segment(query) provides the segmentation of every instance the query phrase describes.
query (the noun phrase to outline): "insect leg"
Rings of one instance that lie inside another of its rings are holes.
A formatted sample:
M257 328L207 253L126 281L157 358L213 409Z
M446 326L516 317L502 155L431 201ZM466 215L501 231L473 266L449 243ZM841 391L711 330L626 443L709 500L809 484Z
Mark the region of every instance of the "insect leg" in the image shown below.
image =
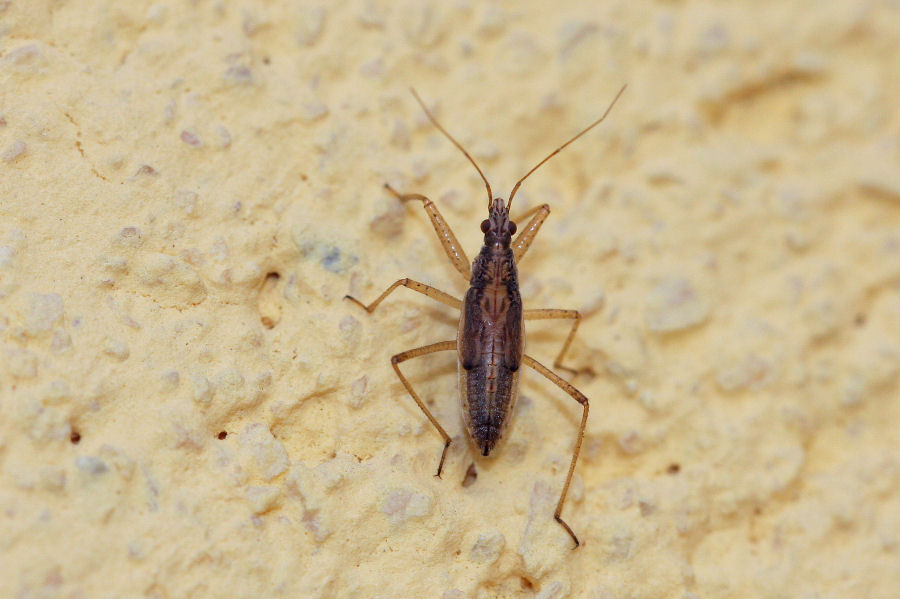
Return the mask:
M578 373L575 369L562 365L562 360L572 341L580 324L581 314L576 310L550 309L532 309L523 311L524 320L554 319L573 319L574 322L566 340L561 350L553 364L554 368L568 371L574 374Z
M398 280L394 283L375 300L367 306L352 296L346 294L345 299L349 299L370 313L395 289L400 286L404 286L427 296L435 300L460 310L461 306L461 301L444 292L425 284L413 280L408 278Z
M440 477L447 451L451 443L451 439L444 429L437 421L416 393L408 381L401 372L398 365L402 362L417 357L441 351L454 350L457 348L457 341L444 341L406 351L396 355L391 358L391 363L397 375L408 392L417 404L437 430L444 440L444 447L441 456L436 476Z
M446 222L433 202L425 196L420 194L401 194L392 188L389 184L385 183L384 187L400 201L417 200L422 201L425 209L448 257L456 268L468 282L471 276L470 263L465 253L448 224Z
M528 211L513 222L519 222L530 216L532 217L527 224L519 232L512 245L515 262L518 263L530 246L544 221L550 215L550 207L546 204L542 204Z
M583 414L567 476L553 518L565 529L575 542L575 549L579 546L580 542L569 526L561 517L562 510L574 471L582 443L589 411L589 400L572 385L529 356L523 355L523 362L554 383L582 405L583 409Z

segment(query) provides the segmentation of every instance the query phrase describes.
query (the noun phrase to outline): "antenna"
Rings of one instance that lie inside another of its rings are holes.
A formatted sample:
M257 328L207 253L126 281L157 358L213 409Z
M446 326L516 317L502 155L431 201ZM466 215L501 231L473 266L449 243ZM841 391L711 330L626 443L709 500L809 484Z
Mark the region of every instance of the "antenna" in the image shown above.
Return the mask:
M604 120L626 88L627 84L622 87L609 105L603 115L597 120L560 146L552 152L534 167L530 170L516 183L511 192L507 204L507 211L509 210L513 198L523 181L536 170L567 146L579 138L590 130Z
M428 109L414 88L409 89L429 119L468 159L478 172L485 184L488 195L488 208L490 209L493 197L490 185L482 171L470 155L440 124Z

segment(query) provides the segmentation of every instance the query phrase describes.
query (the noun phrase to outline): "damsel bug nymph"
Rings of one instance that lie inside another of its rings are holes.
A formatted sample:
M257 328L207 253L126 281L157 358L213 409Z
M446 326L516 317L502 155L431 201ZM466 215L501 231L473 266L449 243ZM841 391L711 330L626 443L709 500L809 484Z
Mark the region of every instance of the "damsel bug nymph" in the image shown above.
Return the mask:
M489 182L471 156L436 120L413 89L413 94L430 120L466 157L478 172L486 187L488 199L488 217L480 224L485 239L478 255L471 264L452 231L432 201L420 194L400 194L386 183L384 187L400 201L421 201L449 259L470 286L462 300L428 285L406 278L396 281L368 306L350 296L345 296L371 313L394 289L404 286L461 311L457 339L440 342L402 352L391 357L392 367L407 391L445 441L436 475L440 477L451 439L401 372L399 364L413 358L438 352L456 350L458 359L459 389L464 422L469 438L482 456L490 455L507 428L518 393L520 366L527 365L562 389L582 406L582 417L567 475L553 516L579 547L579 540L561 515L584 435L589 409L588 399L570 383L525 353L524 320L558 319L573 320L572 326L553 367L572 371L561 364L582 319L579 311L560 309L524 309L519 291L517 267L551 210L546 203L531 209L516 220L527 223L517 234L517 225L509 216L512 200L523 181L557 153L603 121L625 89L624 85L600 118L560 146L524 175L514 186L507 201L493 197Z

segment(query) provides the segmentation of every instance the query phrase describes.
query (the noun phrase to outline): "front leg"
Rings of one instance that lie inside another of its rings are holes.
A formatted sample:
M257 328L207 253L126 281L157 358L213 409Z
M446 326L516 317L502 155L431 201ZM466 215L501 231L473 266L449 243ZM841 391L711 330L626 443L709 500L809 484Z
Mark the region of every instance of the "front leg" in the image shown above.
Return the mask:
M470 263L465 253L451 229L442 216L433 202L425 196L420 194L401 194L392 188L389 184L385 182L384 187L400 201L417 200L422 202L444 249L448 257L456 268L468 282L471 276Z
M534 214L524 228L519 232L512 245L515 263L518 263L530 246L543 223L550 214L550 207L546 204L542 204L528 211L515 220L516 223Z

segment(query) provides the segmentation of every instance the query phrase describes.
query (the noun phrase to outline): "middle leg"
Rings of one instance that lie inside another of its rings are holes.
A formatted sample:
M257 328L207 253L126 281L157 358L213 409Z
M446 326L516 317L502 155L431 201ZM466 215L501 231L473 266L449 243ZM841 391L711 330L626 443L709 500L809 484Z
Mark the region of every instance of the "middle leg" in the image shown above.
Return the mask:
M573 324L560 352L554 362L554 368L565 370L574 374L578 373L575 369L562 365L562 361L575 335L580 323L581 315L579 311L575 310L553 309L532 309L523 311L523 316L525 320L557 319L574 319Z
M408 278L404 278L395 282L368 306L357 299L349 295L344 295L345 299L349 299L371 314L383 300L393 291L397 288L403 286L423 294L435 300L455 308L460 309L462 304L461 301L440 290L430 286Z

